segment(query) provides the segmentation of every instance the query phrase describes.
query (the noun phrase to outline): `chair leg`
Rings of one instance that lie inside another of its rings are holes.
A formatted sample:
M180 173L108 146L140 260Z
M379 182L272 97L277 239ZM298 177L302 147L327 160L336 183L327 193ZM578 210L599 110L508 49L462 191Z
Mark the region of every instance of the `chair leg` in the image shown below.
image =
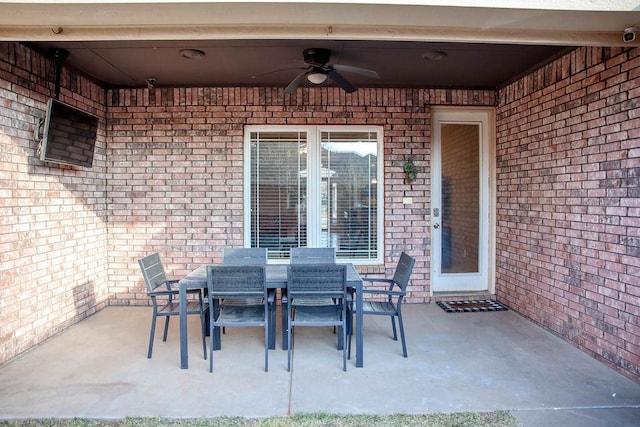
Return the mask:
M206 338L207 329L206 322L206 314L204 311L202 305L200 308L200 316L201 324L202 338L203 350L204 358L206 361L207 357Z
M150 358L152 357L152 353L154 337L156 324L156 320L157 318L155 310L154 311L151 324L150 335L149 343L148 348L148 356L146 357Z
M210 309L208 305L204 310L204 314L205 324L206 335L209 336L209 325L210 317L209 315Z
M214 347L216 343L216 333L214 325L214 311L210 309L210 324L209 331L210 337L209 360L209 370L211 374L213 371L213 369Z
M219 327L215 327L214 330L214 336L215 340L214 347L215 350L221 350L221 341L222 329L224 328Z
M269 314L268 312L269 319L269 328L268 332L269 344L268 349L275 349L276 345L276 304L275 302L269 305Z
M351 294L351 300L347 302L347 316L346 320L347 330L347 334L352 334L353 332L353 326L354 306L355 302L354 301L354 296L355 295Z
M353 332L353 315L354 317L353 307L348 307L347 310L347 317L346 321L347 325L348 347L348 354L347 356L350 361L351 355L351 344Z
M209 339L214 339L214 350L221 350L221 335L223 332L224 326L223 328L217 326L210 329L214 332ZM211 303L209 308L212 315L210 316L211 322L218 317L220 312L219 303L219 299L213 299L212 302L213 306L213 310L211 310Z
M391 320L393 335L393 340L397 340L396 326L395 323L395 316L391 316Z
M403 351L403 357L407 358L407 352L405 338L402 316L400 312L398 314L398 320L401 338L402 345Z
M169 325L170 317L171 316L165 316L165 324L164 328L163 341L165 341L166 343L167 338Z

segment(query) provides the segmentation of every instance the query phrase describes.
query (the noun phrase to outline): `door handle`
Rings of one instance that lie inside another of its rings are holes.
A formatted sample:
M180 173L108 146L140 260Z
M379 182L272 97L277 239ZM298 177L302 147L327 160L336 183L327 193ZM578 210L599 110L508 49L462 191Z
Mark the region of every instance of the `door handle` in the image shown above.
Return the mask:
M436 223L433 225L436 230L439 229L440 226L439 223Z

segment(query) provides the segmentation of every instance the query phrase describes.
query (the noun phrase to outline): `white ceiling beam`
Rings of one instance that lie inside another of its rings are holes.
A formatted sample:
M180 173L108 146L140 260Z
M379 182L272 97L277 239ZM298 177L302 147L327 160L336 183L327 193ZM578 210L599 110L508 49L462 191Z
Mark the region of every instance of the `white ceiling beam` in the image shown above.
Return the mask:
M198 1L186 3L171 1L132 3L117 1L108 3L14 2L3 0L0 4L0 40L39 41L146 40L251 39L315 39L432 41L613 46L623 45L622 34L626 27L640 26L640 12L629 11L520 9L426 5L415 1L408 5L372 3L305 2L301 0L294 2L230 2ZM628 7L632 1L612 1L612 7ZM583 2L589 5L601 5L608 2ZM557 3L546 0L533 3ZM430 3L462 3L451 1ZM476 1L482 5L490 2Z

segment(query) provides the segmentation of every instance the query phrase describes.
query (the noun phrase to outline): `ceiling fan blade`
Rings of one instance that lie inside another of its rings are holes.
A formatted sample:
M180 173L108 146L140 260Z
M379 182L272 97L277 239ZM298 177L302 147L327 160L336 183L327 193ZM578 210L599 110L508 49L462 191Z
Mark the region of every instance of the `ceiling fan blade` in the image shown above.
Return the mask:
M284 92L286 94L294 94L300 84L308 73L309 72L308 70L301 73L297 76L295 78L285 89Z
M347 80L334 70L329 70L327 74L330 79L334 81L334 82L348 93L352 93L356 91L356 88Z
M285 68L281 68L261 73L254 75L251 76L252 79L258 79L264 76L265 76L285 71L297 69L298 70L305 70L308 68L304 67L287 67Z
M353 66L336 64L332 66L335 70L363 75L372 78L379 79L379 76L377 72L372 70L362 68Z

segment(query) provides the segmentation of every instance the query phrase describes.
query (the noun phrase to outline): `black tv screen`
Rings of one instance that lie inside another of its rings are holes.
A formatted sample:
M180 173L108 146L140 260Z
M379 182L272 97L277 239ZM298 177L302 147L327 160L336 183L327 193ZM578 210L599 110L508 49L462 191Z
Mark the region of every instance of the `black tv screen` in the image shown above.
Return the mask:
M41 160L45 161L85 167L92 167L98 124L98 118L51 97L48 103L44 127L44 132L40 156Z

